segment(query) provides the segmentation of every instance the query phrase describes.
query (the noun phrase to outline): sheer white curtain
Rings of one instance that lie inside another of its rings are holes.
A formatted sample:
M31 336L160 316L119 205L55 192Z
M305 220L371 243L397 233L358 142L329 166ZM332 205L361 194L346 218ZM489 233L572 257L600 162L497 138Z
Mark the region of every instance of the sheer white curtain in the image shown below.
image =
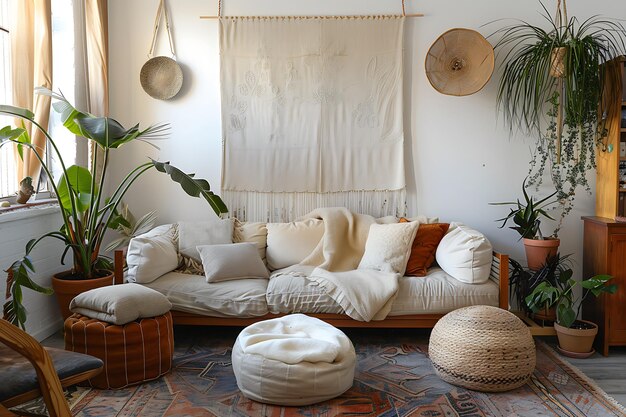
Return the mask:
M107 50L107 0L52 0L54 57L54 70L56 75L54 81L54 90L60 90L78 108L98 116L108 116ZM50 130L56 140L61 140L62 155L67 165L75 164L88 167L93 160L94 148L90 146L87 140L75 137L63 127L58 114L51 112ZM59 167L52 155L55 179L59 177Z

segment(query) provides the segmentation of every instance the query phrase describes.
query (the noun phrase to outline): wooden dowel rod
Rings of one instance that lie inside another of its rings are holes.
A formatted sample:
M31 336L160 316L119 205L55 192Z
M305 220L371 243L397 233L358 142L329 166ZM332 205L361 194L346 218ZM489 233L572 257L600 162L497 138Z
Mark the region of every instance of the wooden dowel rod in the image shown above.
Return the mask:
M307 19L322 18L326 19L337 18L355 18L378 17L424 17L424 14L420 13L416 13L412 14L406 14L405 16L399 15L356 15L334 16L220 16L222 17L216 15L212 16L200 16L200 19L211 19L243 17L250 17L273 18L288 18Z

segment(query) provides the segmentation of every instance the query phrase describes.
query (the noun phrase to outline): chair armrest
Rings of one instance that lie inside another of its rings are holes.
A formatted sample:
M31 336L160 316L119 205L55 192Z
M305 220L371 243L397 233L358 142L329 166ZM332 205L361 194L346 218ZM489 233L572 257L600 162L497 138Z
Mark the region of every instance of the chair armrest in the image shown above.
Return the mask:
M33 338L25 332L14 326L5 320L0 320L0 342L24 356L33 366L36 372L41 393L47 406L50 417L59 417L72 416L69 407L64 395L62 387L51 358L47 351Z
M490 275L489 279L499 285L499 307L508 310L509 308L509 255L499 253L494 251Z

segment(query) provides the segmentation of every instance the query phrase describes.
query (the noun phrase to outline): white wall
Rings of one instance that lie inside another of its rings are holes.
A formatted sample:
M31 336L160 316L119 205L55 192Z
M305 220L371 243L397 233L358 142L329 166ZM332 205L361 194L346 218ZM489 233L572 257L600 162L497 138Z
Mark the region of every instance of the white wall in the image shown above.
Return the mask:
M3 295L6 284L6 276L5 272L14 261L23 257L26 243L32 239L59 228L62 221L58 207L49 207L45 208L32 208L27 211L3 213L0 217L0 272L0 288ZM23 304L27 310L26 330L37 339L41 341L59 329L63 323L58 305L54 296L47 296L24 288L23 293L24 297ZM59 261L64 248L63 244L57 240L49 238L40 242L33 251L31 255L36 272L30 276L34 281L43 286L50 287L52 275L69 267L61 265ZM70 255L67 262L72 261ZM2 306L5 301L2 297Z
M424 12L426 17L409 19L406 28L406 82L406 149L408 190L410 214L436 215L445 220L462 221L486 233L496 249L523 260L523 248L514 231L498 229L494 220L506 214L507 208L488 206L489 202L508 201L521 196L521 183L527 172L533 138L510 137L508 130L497 119L495 100L499 71L481 92L467 97L452 97L439 94L429 84L424 72L424 59L429 46L442 32L455 27L474 28L486 36L507 23L499 21L483 28L485 23L504 18L516 18L541 23L539 1L489 0L424 0L407 2L407 12ZM169 4L178 59L183 69L185 80L181 94L171 101L154 100L144 93L139 83L139 71L147 57L158 0L109 0L110 74L110 113L124 124L140 122L145 125L157 122L171 122L171 140L161 143L161 152L151 150L146 144L133 144L116 152L113 167L118 178L149 156L165 160L207 179L218 190L220 182L221 136L219 82L218 23L214 20L201 20L198 16L216 14L218 1L170 0ZM327 0L305 1L281 0L224 0L223 9L225 15L277 15L390 14L400 12L400 0ZM176 184L153 172L137 186L127 200L137 215L155 208L159 211L160 223L214 216L205 203L186 197ZM582 223L579 216L594 214L594 197L581 191L561 233L562 253L574 253L580 271L582 256ZM578 1L568 3L568 12L584 19L594 13L626 19L626 9L622 2L612 0ZM167 40L162 36L159 43L159 53L166 54ZM547 225L543 231L552 232Z

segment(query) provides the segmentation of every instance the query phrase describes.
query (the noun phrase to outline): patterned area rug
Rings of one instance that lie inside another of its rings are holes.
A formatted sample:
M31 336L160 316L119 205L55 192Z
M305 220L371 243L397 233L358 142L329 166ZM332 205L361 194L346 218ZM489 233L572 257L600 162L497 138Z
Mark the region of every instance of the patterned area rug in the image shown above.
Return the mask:
M490 394L475 392L449 385L437 377L427 355L428 333L415 331L362 330L345 332L354 342L358 357L358 366L353 387L339 398L308 407L282 407L260 404L247 399L238 390L230 362L231 348L237 334L236 330L202 327L182 327L176 329L176 351L173 371L160 380L117 391L86 390L82 393L74 395L73 412L78 416L135 416L150 417L173 416L212 416L295 417L384 416L457 417L499 416L503 417L572 416L591 417L626 416L624 409L575 368L561 360L557 354L543 342L537 342L537 367L530 382L521 388L506 393Z

